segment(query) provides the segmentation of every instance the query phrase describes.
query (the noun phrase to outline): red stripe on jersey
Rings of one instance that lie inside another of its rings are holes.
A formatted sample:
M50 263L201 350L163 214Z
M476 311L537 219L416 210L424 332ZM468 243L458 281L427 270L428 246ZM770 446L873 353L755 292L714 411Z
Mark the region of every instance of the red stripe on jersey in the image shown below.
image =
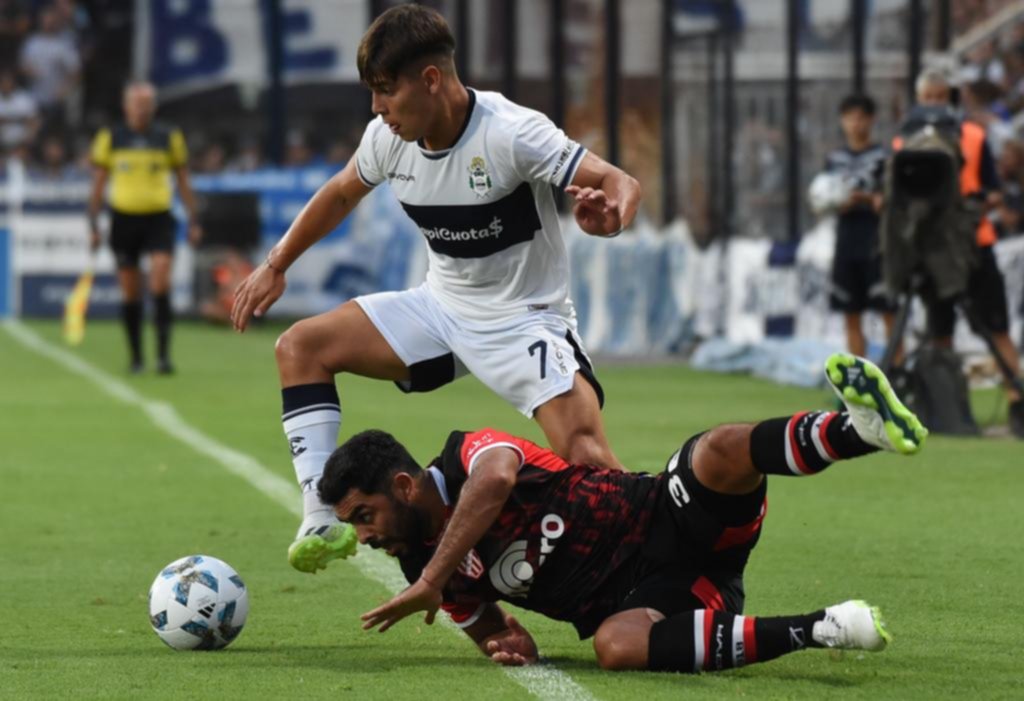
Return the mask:
M703 669L709 669L709 660L711 659L710 648L711 635L714 621L714 614L713 610L705 609L704 614L704 652Z
M755 623L756 619L753 617L745 617L743 625L744 663L745 664L751 664L757 661L757 649L755 631Z
M832 460L838 460L840 457L831 445L827 437L827 429L830 423L838 416L838 412L830 412L822 423L820 429L819 437L824 448L829 456Z
M470 619L476 612L480 605L479 603L474 604L450 603L442 603L440 608L444 611L449 614L453 622L460 624Z
M562 471L569 467L569 463L550 450L541 447L525 439L516 438L517 444L523 451L525 458L525 463L530 465L547 471L554 472Z
M524 458L524 463L545 470L555 472L566 469L570 465L550 450L541 447L525 439L508 434L494 429L487 428L471 433L467 433L464 438L460 454L463 468L467 470L473 459L482 449L495 444L507 443L515 446L521 450Z
M797 423L809 412L802 412L793 416L788 423L787 428L788 440L790 441L791 451L798 470L804 474L814 474L814 471L808 468L800 451L800 447L795 435Z
M719 551L748 542L757 534L760 529L767 510L767 498L763 502L759 515L752 521L742 526L725 528L713 547L713 551Z
M702 576L696 580L691 588L691 592L708 608L714 610L725 610L724 602L720 592L716 586L709 580L706 577Z

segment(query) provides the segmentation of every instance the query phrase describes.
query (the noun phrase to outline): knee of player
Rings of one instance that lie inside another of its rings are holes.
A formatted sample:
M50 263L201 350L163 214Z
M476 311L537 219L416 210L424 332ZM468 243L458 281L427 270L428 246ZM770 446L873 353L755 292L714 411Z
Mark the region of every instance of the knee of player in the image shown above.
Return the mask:
M694 462L700 461L704 463L719 464L727 464L730 453L735 449L736 441L730 426L718 426L704 434L697 443L693 457Z
M707 486L724 486L722 482L730 482L747 471L740 467L748 462L746 455L749 450L750 433L751 427L743 425L721 425L702 435L695 446L691 461L700 480Z
M593 645L599 666L604 670L615 671L645 669L644 661L638 659L636 645L631 644L630 636L623 634L625 632L614 626L602 626L595 635Z
M308 360L313 352L312 344L309 343L308 335L303 328L303 321L294 324L278 337L275 346L275 355L279 366L285 364Z

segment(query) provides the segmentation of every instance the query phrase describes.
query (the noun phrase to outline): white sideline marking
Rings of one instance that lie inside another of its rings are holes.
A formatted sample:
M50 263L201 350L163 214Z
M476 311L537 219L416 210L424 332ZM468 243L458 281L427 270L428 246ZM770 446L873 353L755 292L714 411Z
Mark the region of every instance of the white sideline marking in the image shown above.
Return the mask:
M111 397L123 403L141 408L155 426L223 466L230 473L242 479L297 517L302 518L301 498L297 486L268 469L252 457L222 444L186 422L168 402L147 399L127 384L76 355L48 342L17 320L6 320L3 324L4 329L25 347L47 357L68 370L90 381ZM507 676L537 698L554 701L596 701L594 696L565 673L552 666L543 664L524 668L501 667ZM357 568L364 576L377 582L394 594L409 586L397 565L389 556L361 545L359 555L345 561ZM442 613L436 620L441 621L454 631L462 632Z

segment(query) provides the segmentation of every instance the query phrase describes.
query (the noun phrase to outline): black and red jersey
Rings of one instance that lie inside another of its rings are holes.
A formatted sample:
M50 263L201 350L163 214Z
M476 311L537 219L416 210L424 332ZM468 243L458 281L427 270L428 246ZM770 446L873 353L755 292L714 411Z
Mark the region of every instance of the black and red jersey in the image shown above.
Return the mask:
M454 508L462 488L481 454L502 445L517 452L522 461L515 486L493 525L470 552L444 588L444 608L456 623L465 626L474 622L485 602L504 600L555 619L576 623L582 635L589 624L581 627L581 622L592 618L604 604L598 592L618 568L635 554L646 539L662 477L569 464L555 454L529 441L492 429L473 432L452 432L441 455L428 468L447 503ZM434 548L429 548L415 556L402 557L402 569L410 583L418 579Z

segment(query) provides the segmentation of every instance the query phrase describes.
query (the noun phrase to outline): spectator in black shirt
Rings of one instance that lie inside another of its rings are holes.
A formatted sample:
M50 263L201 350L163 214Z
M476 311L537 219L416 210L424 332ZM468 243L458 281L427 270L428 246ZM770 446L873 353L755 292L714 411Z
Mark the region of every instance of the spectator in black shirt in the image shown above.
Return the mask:
M839 176L849 194L838 206L838 221L830 300L831 309L844 313L848 349L855 355L865 356L867 345L862 325L862 313L869 309L882 313L887 333L892 331L895 305L887 293L882 279L881 260L878 238L881 183L887 150L871 139L876 105L869 96L851 94L841 102L839 110L845 145L829 154L826 161L825 172Z

